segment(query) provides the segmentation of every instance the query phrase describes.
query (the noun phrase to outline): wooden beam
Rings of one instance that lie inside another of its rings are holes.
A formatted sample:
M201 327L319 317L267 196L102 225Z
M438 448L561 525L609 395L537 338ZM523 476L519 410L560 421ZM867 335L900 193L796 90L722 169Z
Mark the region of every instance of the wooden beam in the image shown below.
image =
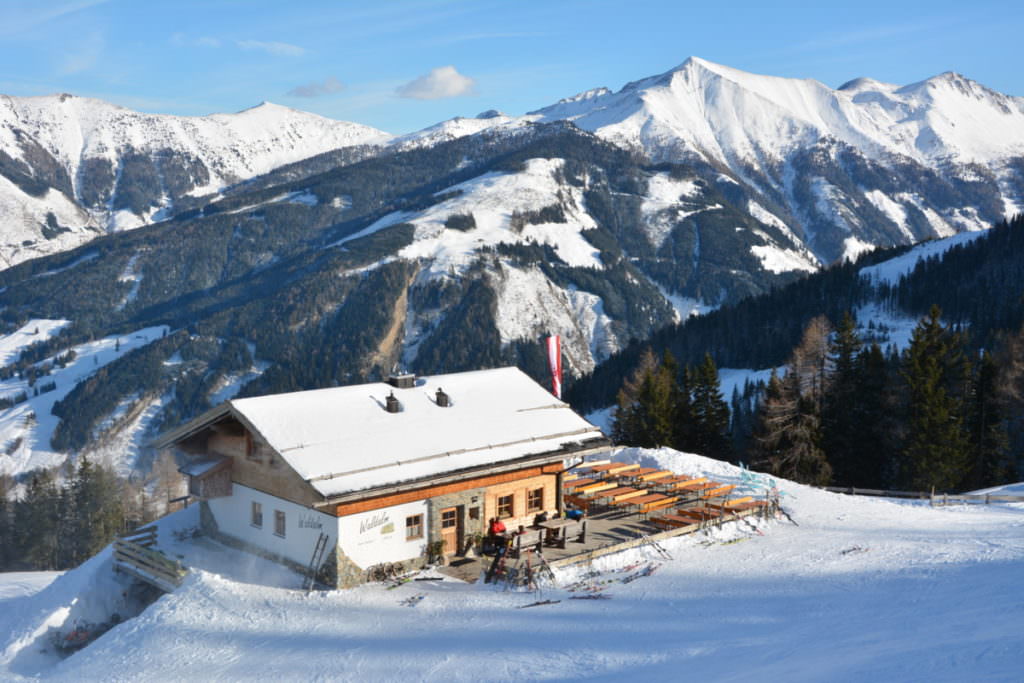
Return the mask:
M562 468L555 466L538 466L445 484L416 488L387 495L368 498L364 500L338 504L334 510L334 514L339 517L401 504L464 491L475 488L482 488L547 474L555 474Z

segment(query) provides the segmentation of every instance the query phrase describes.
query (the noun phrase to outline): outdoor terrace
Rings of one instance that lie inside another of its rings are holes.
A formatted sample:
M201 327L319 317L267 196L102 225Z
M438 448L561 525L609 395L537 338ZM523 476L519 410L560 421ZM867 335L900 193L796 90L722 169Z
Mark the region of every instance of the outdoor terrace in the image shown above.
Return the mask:
M574 537L567 539L563 547L545 542L541 550L544 560L553 567L572 565L662 539L696 532L708 526L724 524L754 514L763 514L772 510L773 504L769 499L755 500L749 496L736 497L732 496L734 486L662 470L612 462L595 465L564 484L566 504L587 510L585 539L581 541ZM485 557L454 557L441 572L469 582L478 580L490 566L493 558ZM514 566L518 560L511 552L506 560L506 566Z

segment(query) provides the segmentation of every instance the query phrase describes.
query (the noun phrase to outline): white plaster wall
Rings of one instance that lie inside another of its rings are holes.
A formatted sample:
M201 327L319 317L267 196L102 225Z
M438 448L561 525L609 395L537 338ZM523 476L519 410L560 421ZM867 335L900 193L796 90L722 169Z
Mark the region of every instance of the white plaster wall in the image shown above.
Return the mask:
M220 531L284 557L304 566L310 562L319 533L328 535L328 552L332 549L338 537L337 518L238 484L234 483L232 496L209 500L209 505ZM252 501L262 503L263 523L260 529L251 524ZM285 537L275 535L275 510L280 510L286 514Z
M337 518L341 548L350 559L364 569L385 562L399 562L419 557L424 554L429 526L426 500L409 503ZM406 541L406 517L417 514L423 514L424 534L422 538L411 541Z

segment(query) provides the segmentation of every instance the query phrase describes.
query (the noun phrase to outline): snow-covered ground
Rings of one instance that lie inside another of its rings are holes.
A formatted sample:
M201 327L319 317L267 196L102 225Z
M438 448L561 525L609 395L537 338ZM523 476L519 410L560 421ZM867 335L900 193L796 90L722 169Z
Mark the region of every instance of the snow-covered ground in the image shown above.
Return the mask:
M901 276L909 275L920 261L930 258L939 257L953 247L971 242L986 233L979 231L960 233L947 238L928 241L917 245L903 254L873 266L862 268L861 274L876 283L897 284Z
M165 326L155 326L118 336L112 336L73 346L76 357L62 368L53 361L65 351L35 364L39 366L49 363L54 366L51 374L39 377L31 388L27 380L16 376L0 381L0 397L14 398L24 392L28 399L0 412L0 448L5 455L0 458L0 473L13 475L35 469L60 465L68 455L52 450L50 442L59 419L51 413L54 404L68 395L77 384L101 368L128 353L161 338L169 329ZM46 338L61 328L67 321L33 320L14 333L0 337L0 355L10 362L16 360L22 350L35 341ZM155 411L143 411L132 423L128 442L118 444L132 448L117 447L106 462L120 468L125 475L133 464L137 450L133 442L142 427L147 426ZM36 390L53 383L53 390L33 395ZM127 413L131 406L126 403L120 413Z
M380 585L306 595L295 589L299 578L253 557L241 564L234 553L204 539L172 543L170 551L197 568L176 593L163 597L140 616L118 625L86 649L62 661L43 651L47 624L56 628L77 614L91 616L111 591L109 559L102 555L59 578L32 597L17 598L19 609L0 611L0 678L108 681L171 680L572 680L868 680L1020 681L1024 614L1019 585L1024 565L1024 505L930 507L914 503L843 496L780 481L783 505L796 524L783 520L758 522L759 534L744 523L663 543L673 559L665 560L651 549L633 550L558 572L558 587L546 586L538 594L452 580L405 584L391 591ZM618 457L740 483L742 472L729 464L666 450L627 450ZM607 600L572 600L568 587L596 571ZM185 527L194 522L195 507L162 522L161 545L172 526ZM623 584L624 566L637 562L657 568L652 575ZM24 575L0 575L0 585L23 580ZM401 604L413 595L425 596L416 608ZM547 599L559 602L523 609L517 607Z

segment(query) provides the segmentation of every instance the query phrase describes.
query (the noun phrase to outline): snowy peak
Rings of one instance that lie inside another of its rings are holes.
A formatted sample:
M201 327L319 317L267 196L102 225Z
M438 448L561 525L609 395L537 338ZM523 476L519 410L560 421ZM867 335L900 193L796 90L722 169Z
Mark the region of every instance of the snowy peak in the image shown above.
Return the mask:
M9 264L76 246L99 233L136 227L161 218L183 197L205 195L293 162L346 146L387 144L392 136L368 126L339 121L266 102L238 113L192 117L142 113L97 99L61 94L30 97L0 96L0 223L5 227L0 239L0 261Z
M765 153L780 159L791 149L830 137L856 147L875 158L894 153L923 161L954 160L965 162L990 162L1024 153L1024 111L1020 99L1003 95L951 71L902 88L867 78L854 79L835 90L814 79L797 79L753 74L692 56L677 67L658 75L632 82L614 94L603 88L583 93L534 112L544 120L568 119L609 139L640 147L654 158L670 159L683 151L720 162L732 157L756 158ZM998 141L983 140L997 115L1002 133ZM946 120L961 131L931 130L931 119Z

